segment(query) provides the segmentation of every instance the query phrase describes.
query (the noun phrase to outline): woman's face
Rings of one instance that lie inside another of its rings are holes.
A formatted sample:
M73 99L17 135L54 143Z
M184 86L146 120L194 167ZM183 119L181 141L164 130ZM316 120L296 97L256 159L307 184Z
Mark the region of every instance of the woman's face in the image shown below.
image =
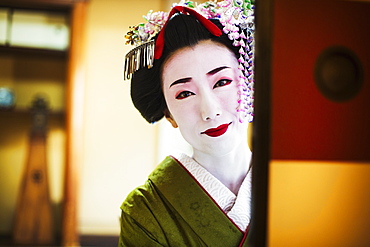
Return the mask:
M193 147L195 151L216 155L222 155L231 151L243 141L246 142L246 125L239 122L239 115L236 110L238 106L238 86L240 73L238 69L238 62L234 54L222 45L211 41L202 41L194 47L186 47L175 52L164 65L162 74L163 90L167 105L174 125L173 120L177 124L183 137Z

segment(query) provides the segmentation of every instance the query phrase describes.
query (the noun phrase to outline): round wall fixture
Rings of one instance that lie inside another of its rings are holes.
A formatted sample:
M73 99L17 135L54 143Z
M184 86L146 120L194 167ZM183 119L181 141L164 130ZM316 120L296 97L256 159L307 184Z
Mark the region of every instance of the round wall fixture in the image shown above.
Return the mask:
M346 47L338 46L333 46L326 49L321 53L316 62L314 74L315 74L315 82L320 92L328 99L339 102L347 101L355 97L359 92L363 83L363 72L361 64L355 53Z
M7 110L13 108L15 104L15 95L13 91L11 89L3 87L0 87L0 110Z

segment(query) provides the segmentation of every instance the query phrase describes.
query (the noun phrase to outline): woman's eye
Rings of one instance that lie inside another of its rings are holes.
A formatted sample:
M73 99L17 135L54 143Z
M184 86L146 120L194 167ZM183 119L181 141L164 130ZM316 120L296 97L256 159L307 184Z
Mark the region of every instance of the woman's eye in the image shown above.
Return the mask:
M176 97L176 99L183 99L188 97L192 95L196 95L195 94L189 91L183 91L179 93Z
M229 79L223 79L221 80L220 80L215 84L213 88L221 87L224 86L228 85L233 81Z

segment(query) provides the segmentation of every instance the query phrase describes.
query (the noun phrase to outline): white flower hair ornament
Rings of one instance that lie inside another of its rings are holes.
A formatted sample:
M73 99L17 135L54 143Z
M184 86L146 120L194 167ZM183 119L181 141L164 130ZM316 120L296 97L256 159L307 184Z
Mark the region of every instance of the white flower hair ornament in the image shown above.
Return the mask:
M143 16L146 21L130 28L129 32L125 36L127 45L129 44L137 46L127 53L125 57L124 74L124 79L130 79L131 75L139 69L143 67L151 68L155 60L161 57L164 44L163 37L164 30L168 19L175 13L180 12L186 14L194 15L202 25L206 27L213 35L219 36L223 33L227 34L228 38L232 41L234 46L240 47L238 60L239 64L238 68L241 72L239 85L239 97L238 101L239 105L237 110L240 114L239 122L243 122L245 118L251 123L253 119L254 83L254 0L227 0L219 2L216 0L198 4L192 1L185 1L183 0L178 3L173 3L171 13L159 11L157 12L149 11L147 15ZM208 19L218 19L224 28L221 30Z

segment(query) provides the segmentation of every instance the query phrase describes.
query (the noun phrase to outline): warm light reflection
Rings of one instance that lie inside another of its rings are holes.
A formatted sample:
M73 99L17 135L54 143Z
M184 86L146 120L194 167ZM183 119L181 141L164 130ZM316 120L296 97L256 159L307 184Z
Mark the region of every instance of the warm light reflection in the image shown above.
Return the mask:
M370 224L370 163L338 162L312 161L289 161L275 160L270 163L270 178L269 227L269 247L282 246L286 247L291 246L326 246L364 246L370 242L369 228Z

